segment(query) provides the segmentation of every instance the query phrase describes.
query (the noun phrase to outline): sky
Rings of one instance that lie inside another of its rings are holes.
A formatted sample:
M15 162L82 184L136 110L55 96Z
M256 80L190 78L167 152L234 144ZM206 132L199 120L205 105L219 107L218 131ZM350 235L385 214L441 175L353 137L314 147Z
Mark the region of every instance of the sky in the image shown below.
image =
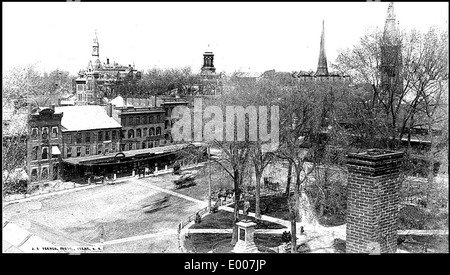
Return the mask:
M144 71L151 68L179 68L189 66L197 73L203 64L203 53L208 49L214 53L214 65L217 71L229 73L236 71L263 72L267 70L285 71L316 70L318 59L322 20L325 20L325 43L328 62L334 62L340 49L351 48L369 28L383 28L387 14L388 2L183 2L83 2L36 2L2 2L2 41L3 70L19 65L35 64L41 70L63 69L73 74L86 67L91 57L93 40L96 30L100 46L100 60L105 63L107 58L122 65L135 64L136 69ZM397 2L393 5L401 28L407 30L416 29L427 31L431 25L448 29L448 2Z

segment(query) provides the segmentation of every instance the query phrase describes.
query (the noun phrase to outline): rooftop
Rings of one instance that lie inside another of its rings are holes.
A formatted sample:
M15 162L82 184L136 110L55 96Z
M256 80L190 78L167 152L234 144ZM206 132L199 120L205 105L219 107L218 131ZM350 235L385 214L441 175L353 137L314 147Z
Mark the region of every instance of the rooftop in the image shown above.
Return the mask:
M141 155L157 155L170 153L175 152L192 145L197 146L201 146L198 144L176 144L160 147L141 149L137 150L123 151L124 157L133 157ZM63 161L70 164L76 165L81 164L85 164L89 165L95 163L99 163L106 162L114 160L115 156L120 153L114 152L115 153L110 153L103 155L95 155L65 159Z
M56 107L54 111L63 113L62 122L61 120L62 127L62 131L78 131L99 129L118 128L122 126L111 117L108 116L105 109L101 106L91 105L87 105L85 106L72 106Z

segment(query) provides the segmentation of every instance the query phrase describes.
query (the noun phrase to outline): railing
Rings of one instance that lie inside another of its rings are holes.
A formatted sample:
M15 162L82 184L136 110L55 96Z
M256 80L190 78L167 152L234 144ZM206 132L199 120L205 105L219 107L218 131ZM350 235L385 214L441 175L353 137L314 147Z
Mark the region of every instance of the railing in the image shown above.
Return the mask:
M205 207L189 216L184 220L182 220L179 224L178 232L179 230L179 232L188 224L192 221L194 221L197 214L201 216L204 214L208 213L208 207Z

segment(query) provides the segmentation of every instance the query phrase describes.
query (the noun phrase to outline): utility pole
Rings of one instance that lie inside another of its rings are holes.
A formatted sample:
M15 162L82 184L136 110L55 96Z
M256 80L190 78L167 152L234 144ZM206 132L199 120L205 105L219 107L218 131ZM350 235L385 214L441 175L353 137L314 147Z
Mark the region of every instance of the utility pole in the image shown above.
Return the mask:
M209 174L209 187L208 204L208 211L211 211L211 151L210 153L211 148L209 145L208 150L208 158Z

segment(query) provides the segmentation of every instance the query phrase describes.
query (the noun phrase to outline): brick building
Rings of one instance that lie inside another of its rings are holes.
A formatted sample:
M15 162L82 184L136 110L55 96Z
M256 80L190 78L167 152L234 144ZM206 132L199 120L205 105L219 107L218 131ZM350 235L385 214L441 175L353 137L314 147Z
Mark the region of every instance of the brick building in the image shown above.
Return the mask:
M61 160L61 144L62 136L61 125L63 113L55 108L54 104L51 108L36 108L32 110L29 118L28 125L29 140L27 146L29 153L27 157L28 169L30 177L30 182L39 182L59 179L61 176L61 168L60 164Z
M56 107L56 111L60 112L64 114L63 118L61 122L62 128L62 157L63 159L96 155L100 155L112 152L119 152L121 125L116 122L113 118L109 116L101 106L67 106L65 107Z
M120 146L121 151L126 151L143 149L156 147L165 144L164 133L164 129L165 113L163 108L157 107L118 107L110 111L114 113L113 116L122 127L121 132L121 142ZM110 104L108 108L114 108Z

